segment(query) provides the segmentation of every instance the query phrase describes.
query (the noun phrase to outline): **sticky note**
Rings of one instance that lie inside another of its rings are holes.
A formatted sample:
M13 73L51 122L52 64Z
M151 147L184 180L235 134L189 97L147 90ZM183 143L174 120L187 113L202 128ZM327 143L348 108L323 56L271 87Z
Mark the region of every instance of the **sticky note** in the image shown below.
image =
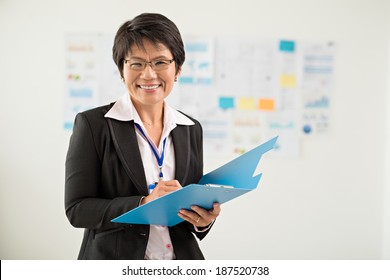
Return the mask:
M293 41L281 40L279 44L279 50L283 52L294 52L295 50L295 42Z
M234 102L234 98L232 97L219 97L219 108L224 109L234 108L235 106Z
M238 108L242 110L254 110L256 106L255 103L256 103L254 98L247 98L243 97L238 99Z
M266 98L261 98L259 99L258 108L259 110L272 111L276 110L275 109L275 103L274 99Z
M291 74L284 74L280 76L280 86L284 88L292 88L296 86L296 76Z

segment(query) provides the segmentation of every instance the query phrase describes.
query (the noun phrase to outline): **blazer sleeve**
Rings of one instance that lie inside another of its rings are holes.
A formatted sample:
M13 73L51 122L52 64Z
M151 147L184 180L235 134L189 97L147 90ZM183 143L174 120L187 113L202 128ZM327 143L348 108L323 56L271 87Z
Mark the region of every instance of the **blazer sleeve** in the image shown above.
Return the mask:
M97 142L101 141L101 135L94 135L91 125L87 117L84 113L79 113L76 117L72 137L71 135L65 166L65 207L67 218L74 227L96 229L103 231L119 227L123 227L123 224L109 222L112 218L124 213L138 206L141 196L137 196L120 197L109 199L101 196L99 191L101 188L102 164L101 166L102 159Z

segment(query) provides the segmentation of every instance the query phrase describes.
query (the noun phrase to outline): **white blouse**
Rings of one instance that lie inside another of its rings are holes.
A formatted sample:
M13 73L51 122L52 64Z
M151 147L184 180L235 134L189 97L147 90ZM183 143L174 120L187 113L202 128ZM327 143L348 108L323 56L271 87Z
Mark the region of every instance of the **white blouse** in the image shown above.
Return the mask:
M163 140L167 138L165 146L164 159L162 169L164 176L164 180L171 180L175 179L175 166L174 147L170 133L178 124L183 125L194 125L194 122L184 115L169 106L164 101L164 125L161 139L158 148L153 144L160 156L163 148ZM175 259L174 251L167 226L161 226L151 225L149 237L145 255L145 259L156 260L166 260ZM140 125L149 141L153 143L148 134L127 92L119 99L107 113L105 117L116 119L122 121L129 121L133 120L136 124ZM144 166L145 174L148 186L153 183L158 181L159 175L159 169L157 161L148 142L139 130L135 128L140 152L142 160Z

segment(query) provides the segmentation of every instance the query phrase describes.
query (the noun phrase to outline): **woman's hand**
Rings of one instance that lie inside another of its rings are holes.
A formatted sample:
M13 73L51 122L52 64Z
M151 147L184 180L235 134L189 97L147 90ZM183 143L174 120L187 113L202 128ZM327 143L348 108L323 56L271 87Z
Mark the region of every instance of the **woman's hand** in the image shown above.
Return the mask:
M214 203L213 205L213 209L212 209L208 211L205 209L198 206L193 206L191 207L192 211L183 209L180 210L178 214L179 217L189 222L195 226L198 227L205 227L211 224L219 215L221 210L220 205L219 203Z
M177 190L183 188L177 180L170 180L168 181L159 181L157 185L149 195L143 198L140 204L141 205L156 199L169 193Z

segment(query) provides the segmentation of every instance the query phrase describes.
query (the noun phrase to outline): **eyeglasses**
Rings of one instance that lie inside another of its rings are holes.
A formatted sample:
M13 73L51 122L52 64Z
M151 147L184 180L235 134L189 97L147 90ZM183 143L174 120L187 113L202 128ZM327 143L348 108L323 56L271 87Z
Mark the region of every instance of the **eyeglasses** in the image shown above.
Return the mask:
M174 60L174 58L170 60L162 59L161 59L150 61L139 60L137 59L124 60L125 64L127 64L131 70L137 71L141 71L145 69L147 64L149 64L153 70L158 71L167 69Z

